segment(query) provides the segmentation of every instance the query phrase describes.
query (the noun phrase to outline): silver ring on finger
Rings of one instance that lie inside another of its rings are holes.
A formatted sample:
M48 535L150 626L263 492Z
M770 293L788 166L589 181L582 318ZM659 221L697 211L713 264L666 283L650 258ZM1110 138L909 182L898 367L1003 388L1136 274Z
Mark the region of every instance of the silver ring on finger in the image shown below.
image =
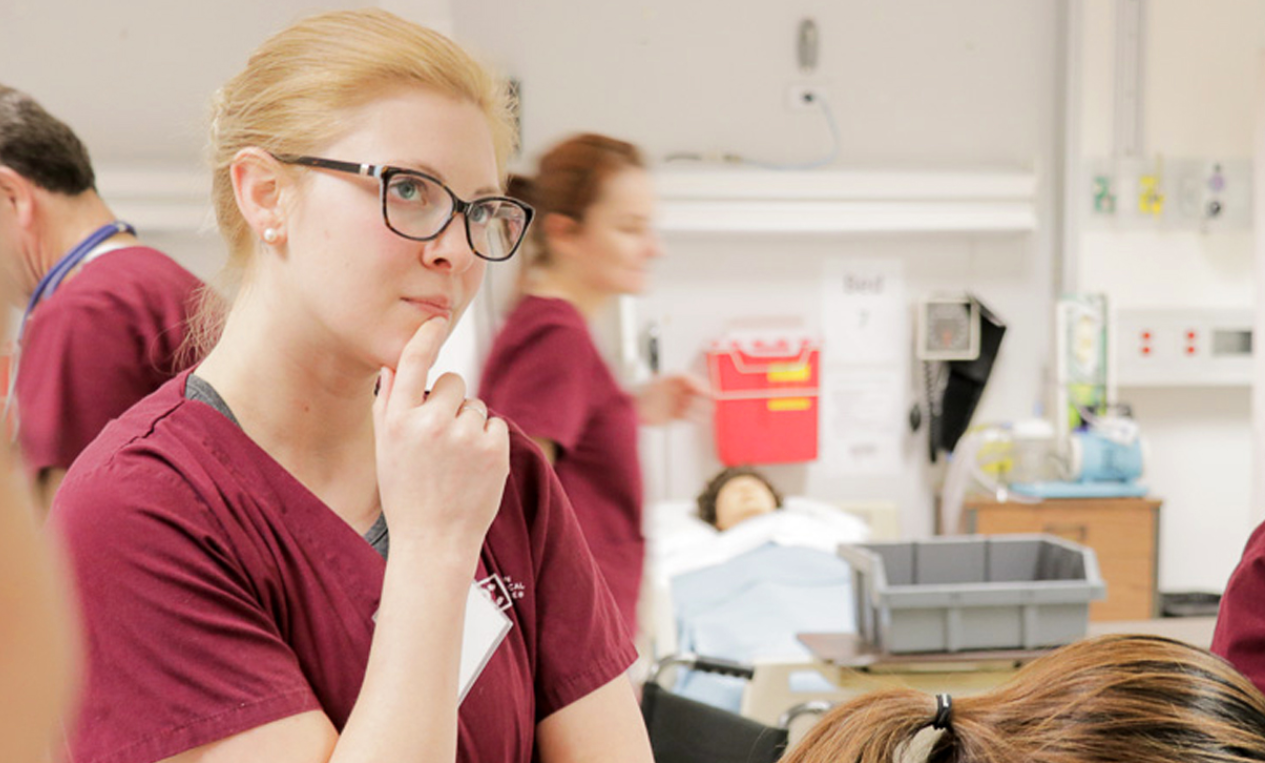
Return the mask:
M472 411L477 413L486 421L489 416L486 406L480 401L466 399L461 405L458 411L458 416L467 411Z

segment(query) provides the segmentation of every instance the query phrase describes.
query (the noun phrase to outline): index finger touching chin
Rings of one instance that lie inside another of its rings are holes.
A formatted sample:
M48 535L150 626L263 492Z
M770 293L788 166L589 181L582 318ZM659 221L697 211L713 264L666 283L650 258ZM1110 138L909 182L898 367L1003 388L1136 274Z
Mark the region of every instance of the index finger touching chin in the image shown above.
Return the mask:
M441 317L435 317L424 322L405 346L397 366L393 383L392 398L398 397L413 405L421 401L426 391L429 373L436 360L447 334L448 321Z

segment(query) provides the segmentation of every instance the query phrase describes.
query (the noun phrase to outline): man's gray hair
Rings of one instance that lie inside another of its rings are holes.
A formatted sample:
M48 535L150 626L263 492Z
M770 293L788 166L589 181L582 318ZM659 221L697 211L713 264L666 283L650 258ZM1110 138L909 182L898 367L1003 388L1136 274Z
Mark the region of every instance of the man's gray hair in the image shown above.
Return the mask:
M24 92L0 84L0 165L7 166L37 185L49 191L73 196L95 188L95 177L87 150L75 134L68 126L45 111L41 105Z

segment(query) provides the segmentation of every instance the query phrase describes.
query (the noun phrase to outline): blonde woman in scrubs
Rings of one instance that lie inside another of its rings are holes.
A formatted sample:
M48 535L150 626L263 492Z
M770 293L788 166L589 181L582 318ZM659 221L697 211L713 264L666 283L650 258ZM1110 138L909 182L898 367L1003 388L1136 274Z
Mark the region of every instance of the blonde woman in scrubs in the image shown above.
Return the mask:
M513 144L504 88L461 49L435 33L377 9L324 14L299 23L266 41L217 96L211 137L217 218L243 281L218 343L193 373L182 374L111 425L70 470L51 517L71 551L89 636L87 694L69 745L75 763L406 761L650 763L650 750L625 670L635 657L557 480L528 438L472 400L455 374L427 381L440 346L477 291L488 263L512 256L531 218L530 207L503 195L504 164ZM459 667L471 586L483 591L510 624L500 644L471 650L487 662L459 703Z

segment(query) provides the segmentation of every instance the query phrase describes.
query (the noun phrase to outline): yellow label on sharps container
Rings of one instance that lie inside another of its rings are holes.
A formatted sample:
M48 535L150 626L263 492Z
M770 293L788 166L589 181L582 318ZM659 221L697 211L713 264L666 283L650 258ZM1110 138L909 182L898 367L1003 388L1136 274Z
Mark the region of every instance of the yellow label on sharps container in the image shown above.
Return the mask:
M804 363L784 363L782 364L772 364L767 373L767 381L772 382L802 382L811 379L811 365Z
M767 405L767 409L774 412L793 411L801 411L808 410L811 406L811 398L795 397L797 398L773 398L768 400Z

